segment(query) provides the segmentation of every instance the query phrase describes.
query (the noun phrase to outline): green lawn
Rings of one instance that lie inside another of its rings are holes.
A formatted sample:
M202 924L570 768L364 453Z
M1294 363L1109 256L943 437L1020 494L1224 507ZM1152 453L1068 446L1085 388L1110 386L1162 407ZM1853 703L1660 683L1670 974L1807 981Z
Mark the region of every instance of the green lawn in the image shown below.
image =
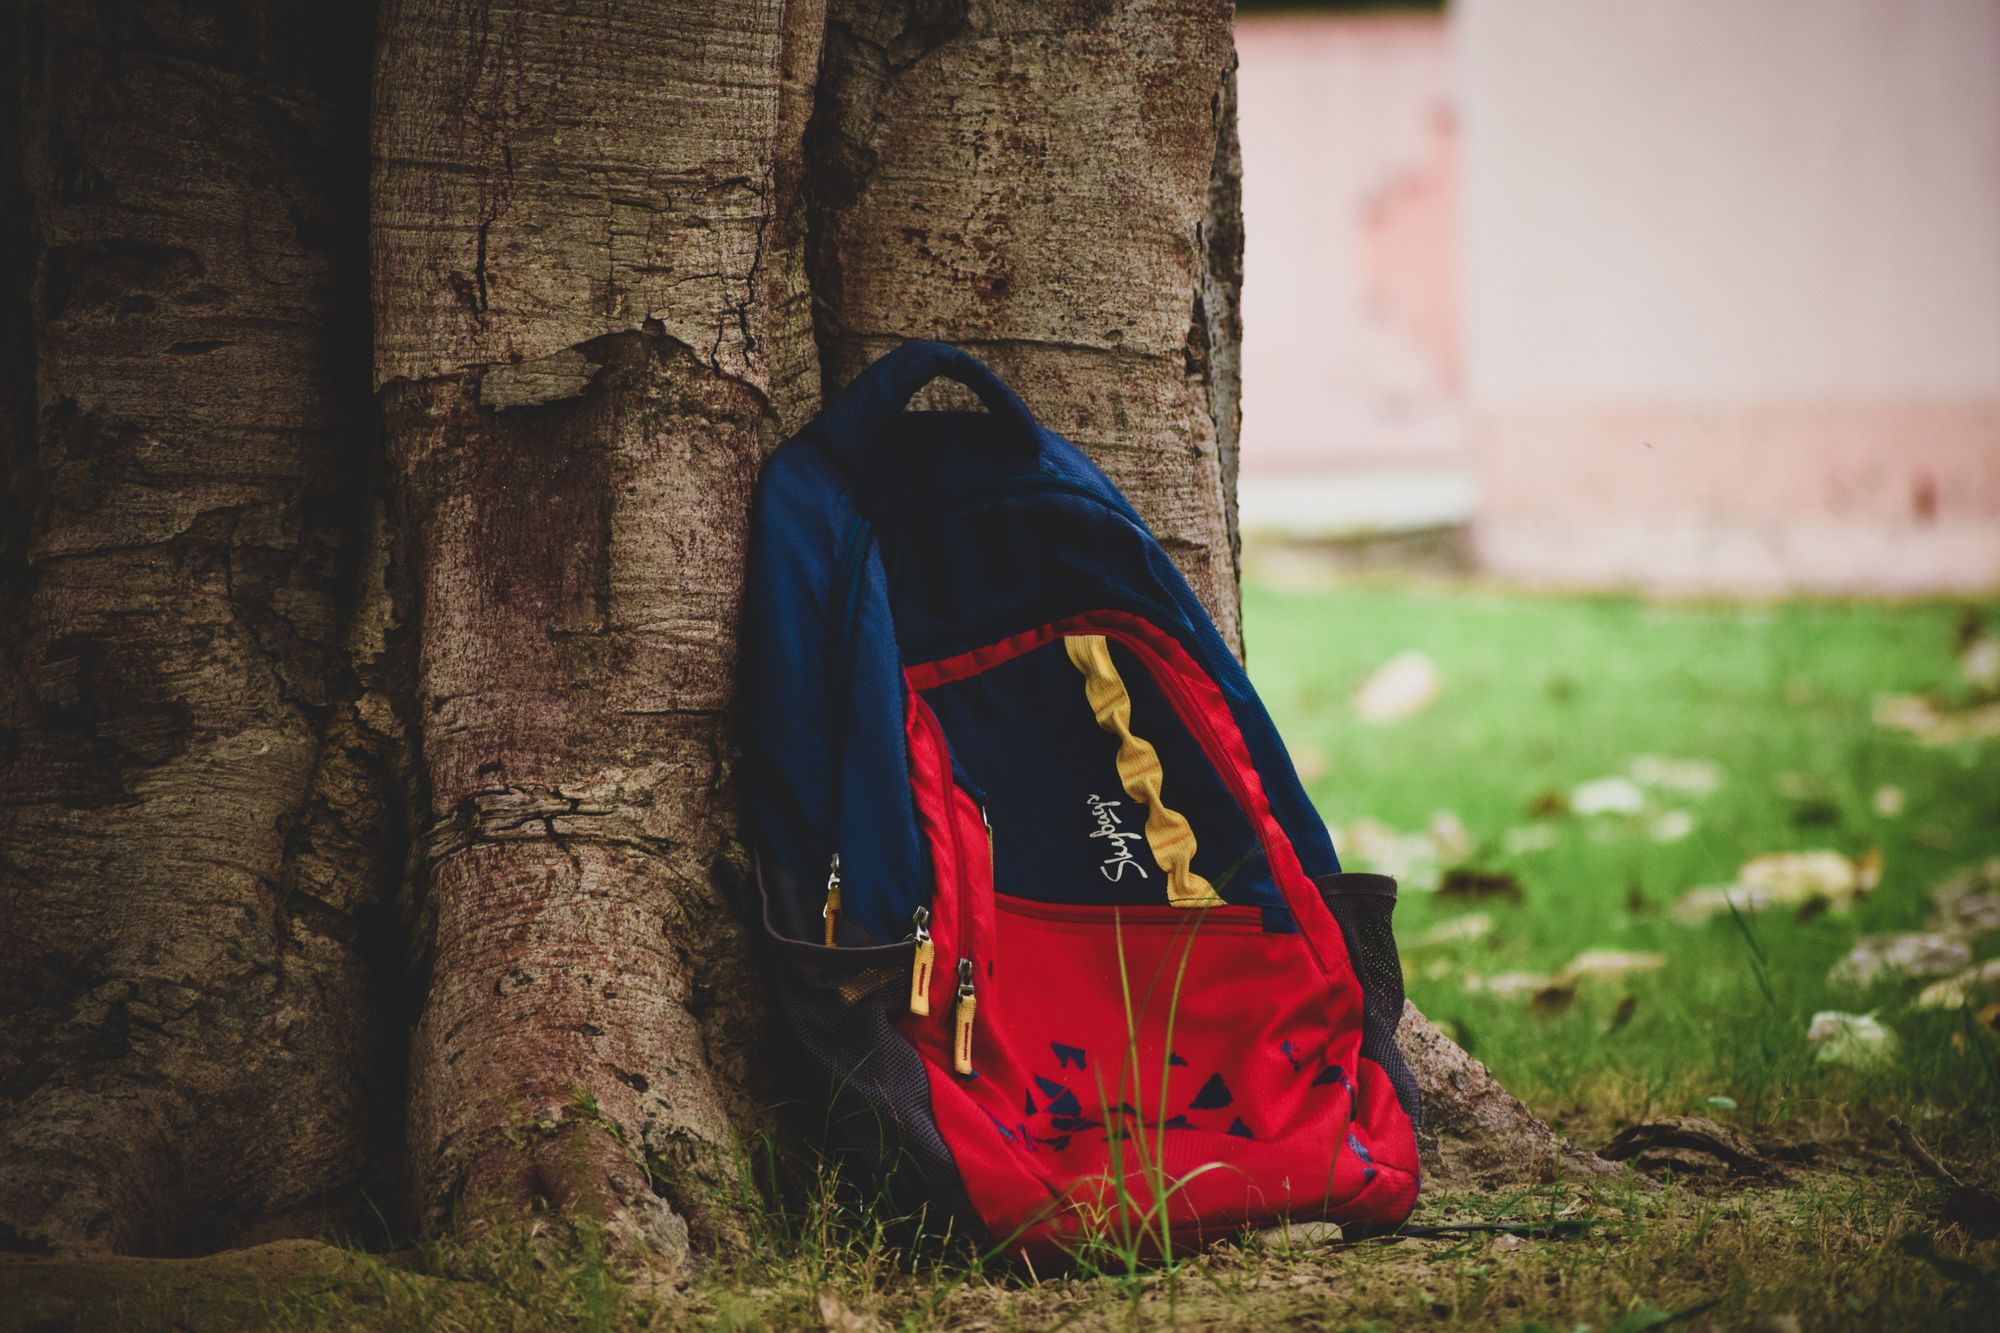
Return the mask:
M1672 604L1385 583L1295 590L1250 584L1244 595L1250 671L1335 834L1364 817L1409 832L1447 811L1463 823L1472 846L1462 864L1515 877L1522 897L1465 901L1406 891L1397 918L1411 997L1529 1100L1572 1123L1582 1139L1645 1112L1712 1114L1747 1129L1816 1131L1825 1120L1899 1111L1976 1159L2000 1153L2000 1083L1991 1040L1967 1031L1965 1013L1910 1010L1911 984L1886 983L1860 995L1828 986L1827 971L1862 933L1921 928L1934 884L1970 862L2000 853L2000 741L1928 746L1870 719L1877 695L1927 692L1965 702L1955 651L1961 608L1945 604L1796 603L1764 606ZM1881 885L1848 913L1779 911L1688 926L1669 908L1692 887L1728 884L1751 856L1810 848L1882 856ZM1710 761L1722 779L1710 794L1648 788L1645 815L1535 813L1591 779L1626 774L1640 755ZM1591 948L1662 953L1664 969L1581 985L1568 1008L1466 988L1465 976L1551 972ZM1875 1011L1900 1036L1901 1059L1865 1076L1819 1063L1805 1047L1809 1018L1817 1010ZM1431 656L1441 683L1433 704L1398 721L1363 721L1351 696L1375 668L1405 649ZM1421 945L1429 929L1468 910L1490 913L1494 929L1479 941ZM1674 842L1655 840L1662 810L1694 828ZM1899 789L1900 813L1879 813L1877 792ZM1350 869L1368 864L1343 844Z

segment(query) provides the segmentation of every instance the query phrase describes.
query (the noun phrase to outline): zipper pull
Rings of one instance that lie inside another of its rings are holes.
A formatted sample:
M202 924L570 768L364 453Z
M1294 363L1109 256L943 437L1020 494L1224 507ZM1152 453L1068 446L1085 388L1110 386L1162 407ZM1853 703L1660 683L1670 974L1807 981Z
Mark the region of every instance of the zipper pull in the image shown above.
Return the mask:
M960 958L958 966L958 980L955 1019L954 1066L955 1072L963 1077L974 1074L972 1059L972 1042L976 1004L973 977L973 961L969 958Z
M909 1003L909 1011L920 1018L930 1016L930 991L935 954L935 948L927 927L931 916L928 908L919 905L913 915L914 931L911 937L915 944Z
M989 855L989 884L997 891L997 865L994 830L987 807L982 803L979 808L986 835Z
M839 853L835 852L831 858L829 874L826 887L826 896L822 914L824 923L824 945L830 948L836 946L836 930L842 906L840 867Z

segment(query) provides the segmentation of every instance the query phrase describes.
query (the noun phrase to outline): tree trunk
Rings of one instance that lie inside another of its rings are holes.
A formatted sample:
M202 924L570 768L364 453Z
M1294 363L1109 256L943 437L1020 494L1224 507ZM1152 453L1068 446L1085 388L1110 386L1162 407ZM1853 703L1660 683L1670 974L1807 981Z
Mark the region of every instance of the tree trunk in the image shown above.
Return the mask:
M414 1188L429 1226L460 1209L543 1201L601 1214L621 1238L650 1240L671 1255L740 1240L742 1134L757 1127L751 1060L762 1019L737 888L744 866L728 728L747 507L761 459L817 406L818 383L803 276L799 154L822 19L803 3L460 5L391 0L383 6L375 89L373 219L376 381L419 647L412 705L425 796L408 886L422 1008L412 1036L409 1145Z
M54 0L17 10L24 121L7 141L21 185L7 272L8 494L0 749L0 1006L0 1242L30 1248L201 1251L352 1186L378 1157L387 1040L370 999L370 955L386 880L355 859L305 878L296 834L343 689L338 662L355 535L348 523L366 459L359 256L358 68L369 35L341 5L100 5Z
M939 337L974 349L1105 467L1161 535L1232 643L1240 645L1234 505L1241 247L1230 12L1222 2L738 0L712 4L383 0L367 113L366 15L249 0L227 15L46 0L23 32L26 191L0 401L14 425L7 546L0 882L11 924L0 1062L0 1242L33 1248L186 1251L317 1226L338 1200L406 1194L410 1222L431 1231L537 1205L602 1219L616 1239L675 1259L745 1243L746 1159L775 1091L749 923L730 718L747 505L760 462L856 370L906 336ZM1404 1031L1456 1181L1529 1174L1560 1156L1554 1136L1412 1011ZM360 300L374 308L372 436Z

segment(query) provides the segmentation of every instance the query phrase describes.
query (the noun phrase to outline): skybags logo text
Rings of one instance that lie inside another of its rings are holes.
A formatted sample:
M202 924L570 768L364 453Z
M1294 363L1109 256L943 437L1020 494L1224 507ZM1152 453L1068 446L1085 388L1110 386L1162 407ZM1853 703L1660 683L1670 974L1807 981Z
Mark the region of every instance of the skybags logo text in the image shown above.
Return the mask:
M1130 869L1142 880L1150 877L1144 865L1134 856L1128 843L1143 840L1143 832L1124 831L1119 813L1121 802L1106 800L1094 794L1086 798L1097 827L1088 835L1092 838L1109 840L1113 849L1099 866L1100 873L1109 881L1119 882Z

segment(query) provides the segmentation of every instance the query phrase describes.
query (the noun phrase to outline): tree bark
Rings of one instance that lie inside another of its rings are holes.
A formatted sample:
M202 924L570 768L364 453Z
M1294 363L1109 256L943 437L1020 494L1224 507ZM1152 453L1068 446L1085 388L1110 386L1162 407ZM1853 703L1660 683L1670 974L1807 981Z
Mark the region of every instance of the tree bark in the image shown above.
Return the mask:
M9 515L0 680L0 988L0 1243L24 1248L196 1252L324 1202L361 1179L376 1153L388 1086L368 977L384 882L353 863L310 884L297 877L293 842L332 713L343 705L339 651L354 548L344 521L365 460L357 288L360 161L352 72L368 34L341 5L109 5L53 0L17 11L21 68L18 251L9 247Z
M602 1216L620 1240L646 1240L670 1256L742 1242L743 1150L760 1125L752 1063L762 1016L737 888L744 879L729 722L747 507L761 459L816 408L818 383L803 274L799 158L821 18L810 3L434 5L390 0L381 16L374 117L373 241L377 399L402 522L398 558L411 572L417 668L412 706L424 793L408 888L422 1007L412 1036L409 1152L424 1222L538 1201Z
M1569 1177L1617 1176L1622 1168L1564 1140L1494 1078L1485 1065L1469 1055L1408 1002L1395 1038L1417 1079L1424 1109L1417 1137L1427 1187L1470 1191Z
M1146 516L1239 650L1235 498L1241 231L1229 5L1138 0L730 0L716 4L385 0L376 23L339 5L41 2L23 20L23 177L0 394L13 434L0 697L0 904L13 928L0 995L0 1244L69 1250L190 1251L313 1228L364 1189L430 1232L540 1205L602 1220L618 1242L676 1260L746 1244L747 1161L775 1087L753 952L730 720L747 504L762 459L867 362L905 337L946 338L989 359L1050 425L1088 448ZM1402 1034L1431 1106L1425 1153L1455 1184L1534 1175L1562 1157L1555 1136L1412 1010Z

